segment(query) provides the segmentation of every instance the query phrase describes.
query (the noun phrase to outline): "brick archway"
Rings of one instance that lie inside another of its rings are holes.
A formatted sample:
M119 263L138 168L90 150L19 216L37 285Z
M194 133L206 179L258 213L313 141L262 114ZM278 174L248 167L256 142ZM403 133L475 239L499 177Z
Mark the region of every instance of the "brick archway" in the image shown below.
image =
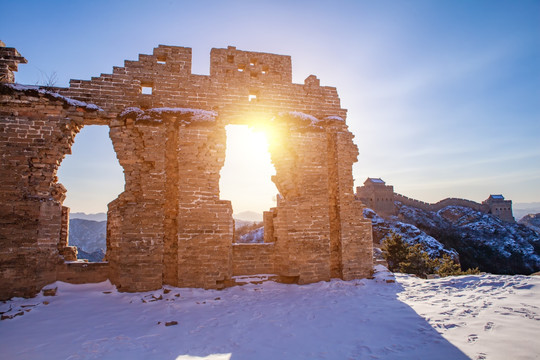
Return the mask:
M350 279L368 276L372 269L371 223L362 218L362 204L354 199L352 165L357 159L358 151L345 122L347 111L342 108L335 87L320 86L319 80L311 74L301 85L292 83L291 57L287 56L238 50L233 47L211 50L210 76L191 74L191 48L159 45L151 55L140 55L138 61L126 61L123 67L114 67L112 74L102 74L89 80L71 80L69 88L56 88L52 97L64 103L59 120L52 125L52 133L62 131L64 122L73 123L72 114L85 114L78 124L108 125L115 150L125 173L126 189L118 198L109 204L107 257L109 278L123 291L155 290L164 284L211 288L219 288L228 285L233 275L252 272L245 255L262 256L267 270L285 278L305 283L335 278ZM265 214L265 224L275 243L263 253L250 252L252 248L232 249L232 210L230 202L219 199L219 172L224 163L226 140L225 126L261 118L279 134L269 151L277 173L273 180L282 195L276 208ZM58 246L61 235L47 234L47 241ZM33 109L38 117L48 117L46 108ZM63 157L70 147L69 140L66 147L53 155ZM39 253L43 245L38 241L31 246ZM41 283L35 277L30 281L35 290ZM4 268L6 274L16 268L8 264ZM49 174L44 181L54 183L53 174ZM14 225L14 232L22 234L23 229ZM54 226L61 228L61 221L53 220ZM19 95L8 94L8 102ZM59 278L58 272L46 279ZM39 132L46 125L36 125ZM55 143L54 137L43 141ZM31 215L32 219L39 219L41 215ZM56 249L56 259L62 259ZM9 294L12 285L6 285Z
M354 278L366 276L371 269L360 260L366 254L362 252L361 230L369 229L360 218L361 204L352 199L352 163L356 160L357 150L343 120L337 116L320 119L298 112L287 112L265 117L261 126L272 127L274 135L270 142L270 154L277 173L273 179L281 195L278 205L265 215L265 226L274 240L271 247L251 246L232 247L233 223L231 202L219 198L219 174L225 159L227 118L221 118L217 112L184 108L161 108L145 110L132 107L121 112L110 133L120 163L124 168L126 183L125 192L109 205L107 259L110 265L111 280L121 289L130 291L161 287L164 283L176 286L189 287L221 288L229 283L233 275L249 275L254 271L269 273L304 283L337 278ZM253 266L253 257L266 265ZM245 114L242 119L253 119L252 114ZM364 239L371 239L367 231Z

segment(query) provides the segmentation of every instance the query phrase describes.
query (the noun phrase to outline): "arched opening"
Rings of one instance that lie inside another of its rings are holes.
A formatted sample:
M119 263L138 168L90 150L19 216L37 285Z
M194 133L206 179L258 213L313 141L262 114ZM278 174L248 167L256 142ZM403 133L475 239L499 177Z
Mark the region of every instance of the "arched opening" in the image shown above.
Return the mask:
M254 129L245 125L226 125L227 145L225 163L220 173L220 198L230 200L232 204L235 221L235 234L233 242L263 242L264 233L263 218L263 213L276 205L276 198L278 191L275 185L271 180L272 175L275 175L275 169L271 162L267 136L262 130Z
M122 168L119 164L108 133L110 127L95 125L93 126L85 126L77 136L71 150L73 154L66 156L60 166L58 172L59 181L67 190L64 206L70 207L69 233L68 245L78 247L78 259L85 259L91 262L102 261L106 251L107 205L123 191L125 182Z

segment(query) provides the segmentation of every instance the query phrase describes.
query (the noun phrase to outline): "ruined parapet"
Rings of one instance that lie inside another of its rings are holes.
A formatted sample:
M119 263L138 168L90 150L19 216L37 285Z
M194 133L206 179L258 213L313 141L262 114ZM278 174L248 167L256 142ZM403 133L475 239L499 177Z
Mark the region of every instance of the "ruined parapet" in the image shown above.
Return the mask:
M352 171L351 167L358 154L357 148L352 142L352 137L343 120L338 117L320 119L295 112L283 114L274 129L279 129L278 141L270 141L270 153L276 169L276 175L273 180L280 193L273 223L273 228L276 245L276 273L284 277L297 278L299 283L327 280L333 277L347 279L367 276L371 270L371 224L361 219L361 204L354 201Z
M62 206L61 219L61 225L60 238L58 244L58 250L60 254L64 259L66 261L76 261L78 252L77 247L68 245L69 233L69 213L70 209L68 207Z
M0 40L0 83L14 83L14 76L13 72L17 72L19 63L26 64L27 60L14 48L4 46L6 44Z
M166 203L177 196L179 205L178 210L165 210L170 215L160 214L166 224L177 224L179 231L170 231L171 225L164 226L165 238L153 244L163 243L164 259L161 270L156 267L154 274L163 273L164 283L182 286L220 287L230 274L230 245L222 245L230 241L227 232L232 226L230 203L219 199L218 179L225 148L224 125L264 123L282 134L281 143L288 143L274 152L273 159L278 173L275 180L282 197L268 227L268 241L276 240L276 269L286 276L301 277L302 283L343 276L343 258L364 262L366 269L360 270L349 264L344 268L348 278L366 276L371 269L371 257L360 255L361 251L346 250L342 243L359 243L352 237L370 235L370 224L349 225L360 221L361 207L344 209L354 201L351 171L345 171L356 161L357 151L345 123L346 110L341 108L336 88L323 86L313 74L302 84L293 84L291 60L289 56L237 50L233 47L211 50L210 76L191 74L191 48L159 45L151 55L140 55L138 61L126 61L123 67L116 67L111 75L104 74L88 81L71 80L71 86L64 93L81 100L92 101L112 112L120 112L127 107L139 107L149 118L156 108L168 109L189 108L215 112L218 117L217 124L198 129L193 124L170 130L178 135L162 135L163 143L168 145L173 137L178 136L179 156L184 159L174 168L166 168L167 178L172 178L170 172L180 172L178 180L182 185L175 190L165 184L169 192ZM118 202L114 201L109 209L111 242L108 258L113 269L116 262L128 261L114 256L115 238L126 232L115 232ZM203 255L198 255L205 243L223 255ZM269 120L282 118L281 114L293 114L284 126ZM204 178L207 184L205 194L199 194L196 183ZM110 135L114 142L119 129L114 124ZM126 189L129 181L130 171L126 170ZM204 274L212 266L211 277ZM153 283L159 283L158 275L154 275ZM216 259L222 268L216 269ZM204 200L209 196L214 197L212 201ZM197 140L200 147L192 147ZM202 260L209 258L212 265ZM303 230L296 230L300 223ZM330 157L319 156L328 153Z
M309 76L303 84L292 84L291 56L237 50L233 47L211 50L210 76L191 74L191 48L161 45L154 50L152 55L141 54L137 61L126 60L123 67L114 67L112 74L102 74L89 80L70 80L70 88L59 91L64 95L74 99L96 104L111 113L119 113L128 107L137 107L144 109L167 107L200 109L218 112L223 121L236 124L246 124L250 121L249 114L263 114L270 115L285 111L297 111L313 115L321 119L328 116L337 116L346 119L346 110L341 108L339 98L335 87L321 86L319 80L313 75Z
M71 152L71 146L85 119L99 116L97 107L79 103L74 104L69 100L37 87L27 87L10 84L0 84L0 119L1 123L0 142L0 219L2 223L0 227L0 300L15 296L31 296L45 285L56 280L56 266L66 260L62 257L67 237L67 209L61 205L65 197L65 188L57 182L56 173L62 159Z
M118 198L109 204L108 239L107 258L111 267L111 279L121 290L130 291L158 288L165 284L189 287L221 288L231 276L231 253L233 230L232 209L230 202L219 199L219 173L224 163L226 135L224 125L216 123L216 114L212 112L182 108L152 109L145 111L135 108L128 108L111 126L111 138L120 163L124 169L126 185L125 190Z
M263 212L264 237L264 243L274 243L275 241L274 230L274 218L276 215L276 208L273 208L268 211Z
M232 262L233 266L232 271L232 276L239 276L263 274L275 274L275 243L257 243L253 244L243 243L235 243L232 247Z
M333 155L328 162L335 167L336 174L334 180L330 176L331 185L336 184L335 203L330 196L330 206L334 206L339 220L335 222L339 227L339 249L340 255L337 261L331 262L341 268L337 274L339 278L346 280L371 276L373 263L372 234L371 221L357 215L363 213L364 205L355 199L354 190L354 181L352 171L352 165L357 161L358 153L358 148L353 142L354 135L348 130L344 122L339 120L332 122L333 126L326 132L336 139L329 139L329 146L335 146Z
M323 86L313 74L302 84L292 84L291 58L287 56L237 50L233 47L212 50L210 76L191 74L191 48L159 45L151 55L140 55L138 61L126 61L124 66L90 80L71 80L70 88L49 90L36 87L4 86L7 129L2 135L9 165L17 163L21 168L2 168L3 186L14 194L13 203L31 207L35 212L22 211L21 220L3 237L17 245L0 268L9 283L1 294L17 294L11 273L22 267L22 260L15 265L10 256L20 256L34 262L27 269L39 269L40 275L27 274L26 293L53 279L72 279L79 272L84 279L101 279L106 275L122 291L142 291L160 288L164 284L188 287L221 288L229 284L234 273L259 271L274 272L285 280L306 283L336 278L349 279L368 276L372 269L371 224L361 217L363 205L354 199L352 165L357 159L358 150L345 123L346 110L341 108L336 88ZM74 252L67 242L67 209L62 207L65 189L56 182L55 172L61 160L69 151L75 135L82 125L105 125L110 127L110 137L125 175L125 191L109 204L107 230L107 265L83 266L60 262L74 259ZM275 136L271 143L271 156L276 169L275 183L280 192L278 206L265 215L265 245L257 247L239 247L233 250L233 223L231 202L219 198L219 174L225 159L226 131L228 123L268 127ZM18 136L38 140L22 155L11 149L13 140L17 149ZM30 178L44 184L43 189L33 190L27 182ZM51 258L36 265L44 255L35 255L44 248ZM6 213L18 213L6 196ZM30 241L30 256L25 255L24 241ZM33 171L42 172L35 178L25 175ZM42 151L47 154L46 159L35 155ZM25 236L28 227L32 234Z
M210 76L221 79L226 82L231 82L242 81L247 82L256 81L269 84L282 83L286 84L292 82L292 62L290 56L279 55L266 53L244 51L238 50L234 46L230 46L226 49L212 49L210 56Z

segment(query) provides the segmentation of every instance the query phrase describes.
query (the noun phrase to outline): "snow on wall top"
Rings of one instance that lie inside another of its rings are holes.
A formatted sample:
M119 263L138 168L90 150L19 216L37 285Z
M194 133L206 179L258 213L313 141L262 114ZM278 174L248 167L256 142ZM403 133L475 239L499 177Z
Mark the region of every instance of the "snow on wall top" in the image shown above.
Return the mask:
M135 107L128 107L121 112L119 116L121 118L133 118L137 121L151 120L160 123L164 116L174 116L183 117L181 120L186 123L199 122L214 122L217 116L217 112L198 109L184 108L169 108L171 107L155 108L145 110Z
M99 111L103 111L103 109L94 104L83 102L84 101L75 100L39 86L26 85L14 84L6 84L4 85L14 90L28 93L32 93L32 92L46 95L63 101L69 105L72 106L85 108L89 110Z

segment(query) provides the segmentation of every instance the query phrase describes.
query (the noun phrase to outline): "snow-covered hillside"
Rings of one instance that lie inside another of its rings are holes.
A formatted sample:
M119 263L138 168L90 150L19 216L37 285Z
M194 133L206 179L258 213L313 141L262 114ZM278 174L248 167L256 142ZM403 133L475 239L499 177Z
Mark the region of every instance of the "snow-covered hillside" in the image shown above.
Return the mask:
M221 291L194 289L168 288L146 293L119 293L109 283L73 285L58 282L46 288L58 288L56 296L40 296L30 299L16 299L0 304L0 311L4 317L23 314L0 322L0 352L5 359L268 359L491 359L534 359L540 352L538 337L540 330L540 277L484 275L425 280L398 274L393 284L389 273L379 272L373 280L333 281L299 286L271 282L230 288Z
M241 243L260 243L264 242L264 227L260 227L258 228L253 230L241 236L238 242Z
M446 249L443 244L411 224L400 221L395 218L388 220L377 215L373 210L366 208L363 212L364 217L372 221L374 242L379 243L392 232L402 236L405 241L411 245L418 244L423 245L426 252L432 257L441 257L445 254L457 259L458 255L456 251L452 249Z
M393 231L402 235L405 240L411 243L423 243L431 254L444 251L457 252L463 269L478 267L482 271L501 274L530 274L540 270L540 234L525 226L517 223L507 223L494 216L465 207L453 206L448 206L436 212L427 211L413 207L403 205L396 201L399 211L398 215L383 219L369 209L364 210L364 216L372 220L373 227L374 241L379 241ZM444 250L440 250L440 246L444 246Z
M96 221L76 218L69 221L69 245L77 247L79 251L78 258L81 259L88 259L91 261L101 261L106 251L106 231L107 221Z

